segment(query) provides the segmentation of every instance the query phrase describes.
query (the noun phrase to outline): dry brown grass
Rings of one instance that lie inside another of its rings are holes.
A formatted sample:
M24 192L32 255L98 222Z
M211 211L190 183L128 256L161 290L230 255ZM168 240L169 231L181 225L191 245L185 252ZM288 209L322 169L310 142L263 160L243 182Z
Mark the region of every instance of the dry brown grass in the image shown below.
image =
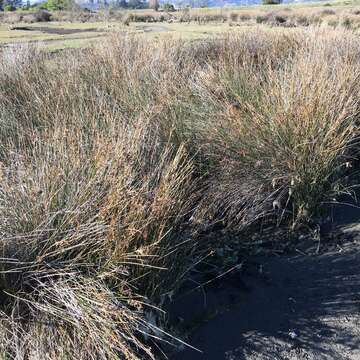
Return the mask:
M18 358L60 358L107 359L122 356L128 359L141 359L154 356L140 340L146 336L159 336L154 324L146 320L153 301L159 303L166 292L174 290L186 267L191 265L190 254L196 243L186 237L182 226L192 207L195 191L192 179L193 167L183 145L175 146L168 142L168 137L147 113L146 106L151 104L150 98L137 101L135 92L125 99L126 90L143 90L129 83L119 88L119 79L130 81L141 75L124 66L116 55L107 53L109 46L87 57L59 59L57 65L31 49L11 50L3 56L1 106L2 129L1 223L3 321L2 352ZM135 43L128 45L128 60L132 59L132 52L140 50ZM129 113L133 106L137 106L138 112ZM100 67L92 67L95 60Z
M196 124L199 131L197 141L204 144L204 156L210 156L209 161L214 168L210 173L217 175L210 177L210 193L204 200L207 204L210 200L210 212L220 212L233 227L236 223L242 224L274 211L282 218L288 212L293 215L294 224L314 214L323 200L341 186L341 175L351 157L350 146L358 136L357 120L359 115L359 43L355 35L344 31L330 31L327 27L306 32L288 32L286 37L280 32L271 35L265 30L228 39L225 43L218 63L207 68L195 85L200 100L210 111L197 115ZM237 111L227 111L235 102Z
M115 37L97 48L66 55L50 56L30 47L8 49L1 54L0 81L0 176L1 312L0 348L4 358L47 359L137 359L154 358L154 350L149 347L156 339L171 340L153 320L154 306L161 306L173 293L201 254L210 252L209 243L196 235L210 225L221 222L232 232L261 219L273 218L295 224L310 218L322 203L347 186L343 179L358 157L359 80L360 41L352 31L326 27L303 30L256 27L237 36L191 43L172 41L153 43L139 39Z

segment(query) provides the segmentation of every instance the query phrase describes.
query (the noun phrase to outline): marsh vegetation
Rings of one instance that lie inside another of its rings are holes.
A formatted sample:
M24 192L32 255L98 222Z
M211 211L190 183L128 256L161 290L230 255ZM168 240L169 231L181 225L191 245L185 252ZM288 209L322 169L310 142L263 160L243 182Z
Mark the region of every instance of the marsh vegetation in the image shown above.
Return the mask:
M205 235L219 227L224 234L238 234L252 226L264 223L295 230L320 215L323 204L344 192L351 193L359 157L360 40L355 32L345 27L317 26L290 28L255 25L215 38L207 38L191 42L179 39L160 38L155 41L139 36L111 34L100 44L81 50L52 54L29 44L2 49L0 60L0 210L1 273L0 350L2 358L27 359L152 359L160 355L162 343L179 342L168 331L161 307L170 300L190 270L213 252L213 244Z

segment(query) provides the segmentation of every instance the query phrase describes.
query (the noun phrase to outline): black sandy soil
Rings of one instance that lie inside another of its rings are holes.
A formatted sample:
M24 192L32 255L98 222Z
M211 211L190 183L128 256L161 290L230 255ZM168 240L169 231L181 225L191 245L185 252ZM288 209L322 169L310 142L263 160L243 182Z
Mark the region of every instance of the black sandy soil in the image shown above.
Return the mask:
M99 30L95 28L83 29L76 29L58 28L42 26L37 27L33 26L16 26L11 28L11 30L18 31L38 31L49 34L64 35L68 35L80 33L97 32L99 32Z
M330 359L360 360L360 225L341 226L342 240L331 246L323 254L306 254L299 250L289 255L257 257L245 264L246 271L236 273L208 287L180 296L175 302L172 311L174 317L190 334L186 341L203 352L197 352L188 348L169 356L171 360L320 360ZM313 242L314 249L317 244Z

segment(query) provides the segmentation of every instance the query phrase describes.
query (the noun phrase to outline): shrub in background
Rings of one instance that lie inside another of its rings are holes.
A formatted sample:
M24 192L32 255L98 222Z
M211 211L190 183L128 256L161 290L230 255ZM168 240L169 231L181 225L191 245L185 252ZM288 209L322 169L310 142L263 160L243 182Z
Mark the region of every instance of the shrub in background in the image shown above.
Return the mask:
M256 16L256 23L260 24L265 23L269 21L269 16L267 15L260 15Z
M173 4L169 3L164 3L162 6L163 10L169 12L175 12L176 10Z
M45 2L41 3L40 8L45 10L52 11L70 10L71 9L74 7L75 3L73 0L48 0Z
M277 5L282 3L282 0L262 0L262 4L265 5Z
M39 10L33 14L34 18L36 22L47 22L51 21L51 17L52 17L51 13L45 10Z
M9 12L15 11L16 9L17 8L13 5L11 4L7 4L3 6L3 10Z

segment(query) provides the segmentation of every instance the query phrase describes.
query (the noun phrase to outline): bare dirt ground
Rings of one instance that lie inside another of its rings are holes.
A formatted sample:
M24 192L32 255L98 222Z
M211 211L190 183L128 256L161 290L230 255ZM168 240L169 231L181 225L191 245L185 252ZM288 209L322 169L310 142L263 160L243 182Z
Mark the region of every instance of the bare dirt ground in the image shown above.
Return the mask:
M63 35L67 35L79 33L98 32L102 32L95 28L83 29L59 28L40 26L36 27L34 26L28 27L30 26L16 26L11 28L11 30L16 31L38 31L49 34Z
M203 352L186 349L169 358L176 360L335 360L360 360L360 224L346 225L342 224L337 240L325 249L323 253L296 251L292 254L277 256L259 256L248 261L243 272L235 273L231 276L214 283L209 287L199 289L177 299L173 311L174 316L189 332L188 342ZM309 247L317 248L314 240Z

